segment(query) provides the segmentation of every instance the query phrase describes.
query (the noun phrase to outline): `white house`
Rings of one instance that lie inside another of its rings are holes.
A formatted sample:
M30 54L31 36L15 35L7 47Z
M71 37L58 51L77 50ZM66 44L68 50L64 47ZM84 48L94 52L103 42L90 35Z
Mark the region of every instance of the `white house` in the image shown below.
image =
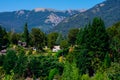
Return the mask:
M52 50L52 52L58 52L60 50L60 46L54 46Z

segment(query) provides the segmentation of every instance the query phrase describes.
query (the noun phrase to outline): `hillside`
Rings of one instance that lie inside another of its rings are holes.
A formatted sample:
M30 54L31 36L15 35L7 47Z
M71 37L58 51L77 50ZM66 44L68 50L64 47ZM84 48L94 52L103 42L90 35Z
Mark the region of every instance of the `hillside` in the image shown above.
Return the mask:
M119 21L120 21L120 0L107 0L103 2L94 6L93 8L89 9L86 11L79 14L74 15L71 17L65 19L61 22L55 27L54 28L52 31L55 31L60 32L60 31L64 33L67 33L70 28L77 28L84 27L87 23L91 22L94 17L100 17L104 20L106 27L110 26L115 23Z
M29 27L28 28L30 29L34 27L36 27L40 28L44 31L46 32L47 31L55 26L65 18L75 14L77 14L81 12L81 10L71 10L61 11L52 9L40 8L35 8L37 9L29 10L22 10L10 12L1 12L0 15L0 25L4 26L8 31L12 29L13 30L17 32L21 32L23 29L25 23L27 22Z

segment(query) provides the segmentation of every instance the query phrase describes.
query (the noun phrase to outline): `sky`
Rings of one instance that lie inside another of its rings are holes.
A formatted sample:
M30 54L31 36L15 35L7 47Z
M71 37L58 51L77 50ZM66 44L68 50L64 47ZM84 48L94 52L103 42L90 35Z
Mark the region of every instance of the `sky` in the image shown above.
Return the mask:
M20 9L31 10L37 8L50 8L58 10L63 10L76 9L74 10L83 9L88 9L92 7L97 4L102 2L106 0L0 0L0 12L11 11L22 10Z

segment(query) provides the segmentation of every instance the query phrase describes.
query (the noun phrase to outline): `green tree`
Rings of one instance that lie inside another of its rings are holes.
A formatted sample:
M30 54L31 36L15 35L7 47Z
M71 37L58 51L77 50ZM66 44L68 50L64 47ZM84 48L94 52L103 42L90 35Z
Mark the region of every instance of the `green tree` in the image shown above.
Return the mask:
M115 62L110 64L112 65L108 68L107 68L106 72L108 76L110 79L111 80L120 80L120 64Z
M54 32L53 32L49 34L48 35L48 46L49 48L53 48L53 47L55 44L58 37L58 33Z
M55 68L53 69L51 69L49 73L49 77L48 75L49 79L49 80L53 80L54 76L57 74L58 74L59 71Z
M8 33L9 40L11 44L18 44L18 39L19 41L21 37L19 33L9 32Z
M23 38L24 36L24 40L26 43L28 47L29 44L29 38L30 40L29 35L28 27L27 22L24 27Z
M68 48L68 41L66 40L62 40L60 43L60 48L63 49Z
M105 28L104 22L99 18L94 18L93 23L92 21L92 25L87 25L89 26L85 28L82 32L80 30L80 32L77 39L77 44L84 48L90 50L88 51L92 51L95 53L92 55L97 56L102 60L103 60L106 54L104 53L108 52L109 48L109 39L108 41L109 38Z
M5 55L0 55L0 66L3 66Z
M64 70L62 76L62 80L79 80L79 75L78 68L77 68L75 63L69 64L71 63L66 62L64 68Z
M18 56L16 57L18 57L16 61L16 64L13 70L14 70L14 73L19 75L20 77L25 75L25 72L27 68L27 56L26 58L25 53L22 49L18 54Z
M77 42L78 48L76 48L76 50L79 56L80 54L81 56L81 51L86 50L87 50L87 55L86 57L82 56L77 58L78 61L80 57L82 60L83 58L83 60L80 61L84 61L84 60L84 58L88 59L85 65L83 66L85 67L78 67L81 69L86 67L84 66L88 66L87 64L91 65L83 71L84 72L86 73L86 70L88 70L89 74L90 75L92 76L95 70L94 65L96 65L96 63L99 63L100 66L101 62L103 62L106 55L107 53L108 55L109 47L109 40L108 40L109 38L105 28L104 22L99 18L94 18L92 24L91 26L91 24L87 25L84 29L81 29L77 37ZM82 64L77 64L80 66L82 66ZM98 62L94 62L97 60L98 60Z
M107 68L110 67L111 63L110 55L106 54L104 61L104 65L106 69Z
M45 34L38 28L33 28L31 32L31 37L33 44L37 49L41 49L42 50L45 45Z
M120 62L120 22L118 22L112 26L108 28L107 27L107 32L109 36L110 44L110 50L112 61L116 62Z
M14 50L8 50L6 55L4 61L3 67L6 73L9 74L10 74L10 71L15 67L17 58L16 53Z
M6 31L1 25L0 28L0 51L3 47L1 46L7 46L9 43L8 36Z
M57 38L55 44L60 45L60 43L63 39L62 34L59 33Z
M75 44L77 35L79 31L79 29L75 28L74 29L70 29L68 33L68 42L72 45L74 45Z

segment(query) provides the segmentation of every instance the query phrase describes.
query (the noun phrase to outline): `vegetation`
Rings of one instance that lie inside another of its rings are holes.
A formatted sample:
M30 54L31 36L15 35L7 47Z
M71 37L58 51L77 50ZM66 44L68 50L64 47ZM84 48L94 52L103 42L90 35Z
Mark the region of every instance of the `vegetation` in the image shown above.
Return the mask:
M64 38L61 34L54 32L47 34L46 34L39 29L38 28L34 28L29 32L27 28L27 24L25 24L25 28L23 33L7 32L4 28L0 27L0 79L3 80L24 80L27 78L31 78L35 80L37 79L44 80L51 80L55 79L60 80L120 80L120 28L120 22L117 23L113 25L113 26L106 29L103 20L100 18L94 18L92 22L87 25L83 28L79 29L71 29L68 34L67 38ZM58 52L53 52L52 49L55 45L60 45L61 50L57 51ZM26 42L26 46L23 46L24 42ZM47 47L44 46L49 46Z
M29 44L29 33L27 23L26 23L24 27L23 37L25 42L26 42L26 46L30 45Z

